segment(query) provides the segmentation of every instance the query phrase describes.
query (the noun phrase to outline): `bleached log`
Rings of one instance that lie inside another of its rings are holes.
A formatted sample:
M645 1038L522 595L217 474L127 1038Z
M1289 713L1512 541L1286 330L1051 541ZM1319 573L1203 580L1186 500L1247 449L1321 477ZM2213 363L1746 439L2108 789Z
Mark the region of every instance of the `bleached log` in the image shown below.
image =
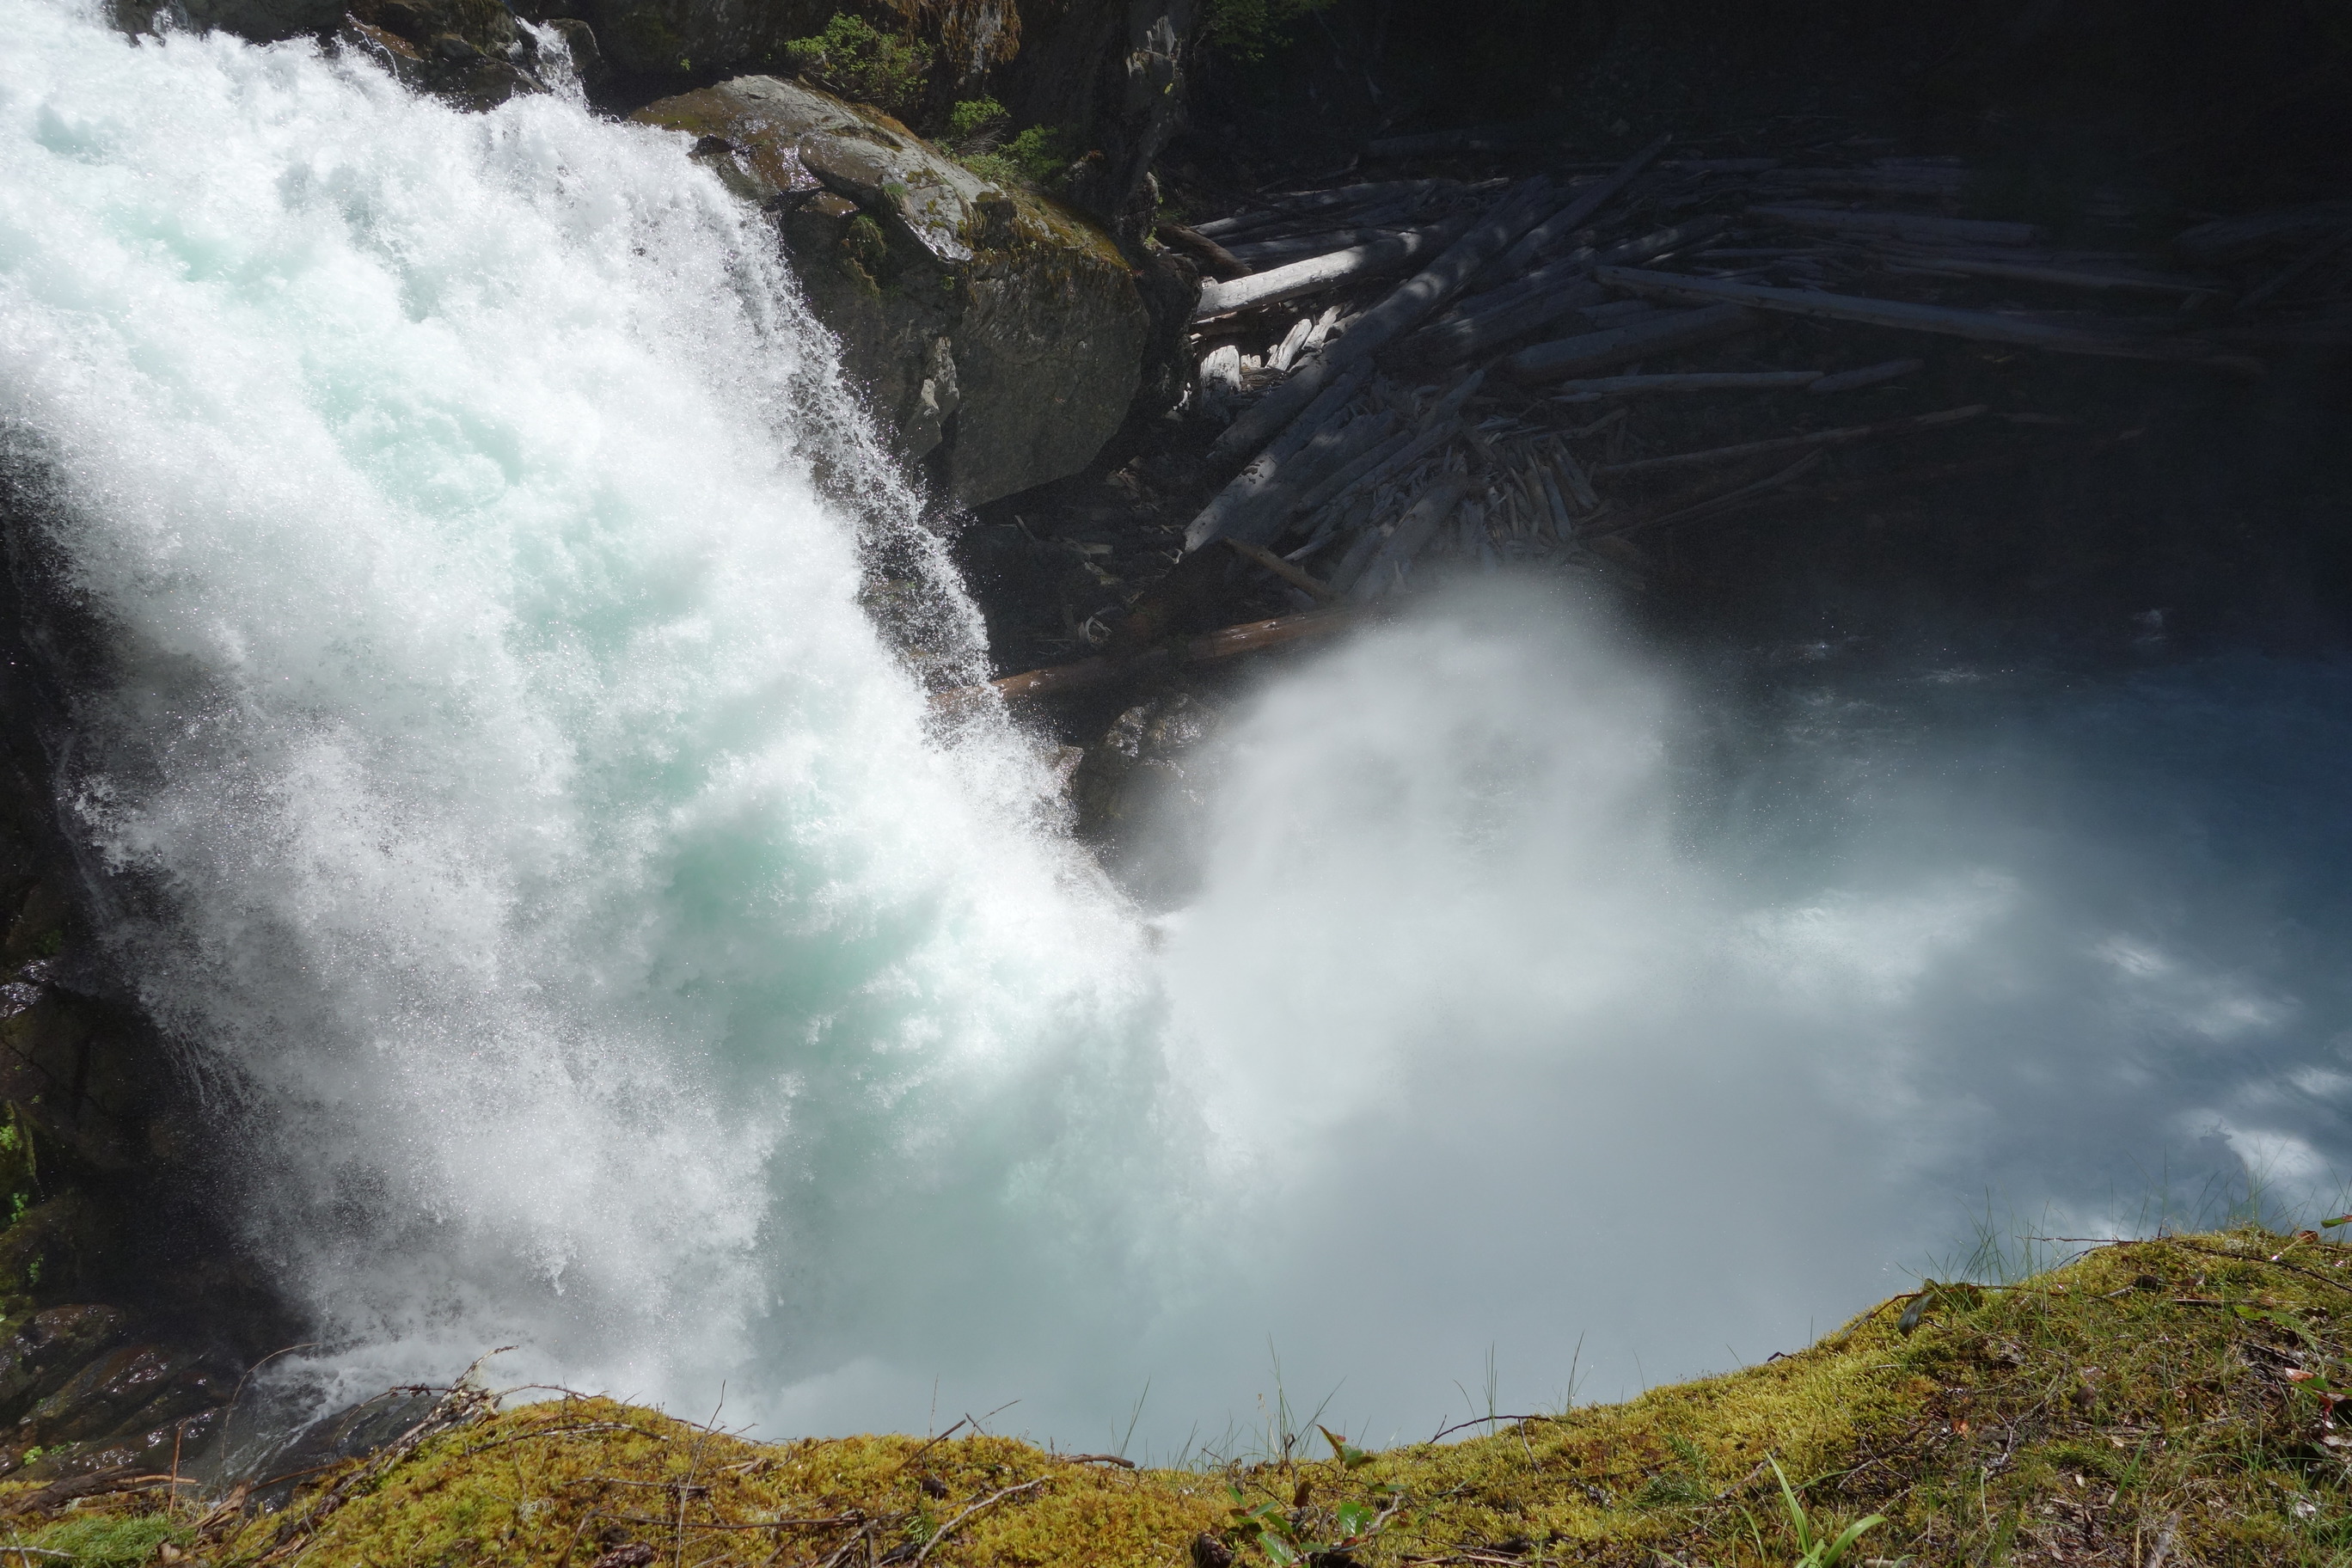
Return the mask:
M1481 309L1483 299L1467 302L1454 319L1430 324L1397 350L1396 358L1426 366L1443 365L1473 357L1537 330L1599 300L1597 287L1590 284L1590 275L1598 266L1632 264L1665 255L1719 233L1729 220L1711 215L1636 237L1596 252L1587 249L1541 270L1524 284L1495 291L1503 298Z
M1598 475L1614 477L1741 459L1789 450L1850 444L1888 437L1965 423L1985 415L1989 405L1972 405L1958 408L1864 426L1850 426L1601 466L1593 470Z
M1302 236L1236 244L1231 253L1245 270L1262 271L1302 258L1336 254L1345 249L1403 237L1404 230L1367 226L1352 226L1322 231Z
M1525 349L1503 362L1504 374L1515 381L1528 384L1588 374L1658 353L1706 342L1745 329L1755 322L1752 313L1736 305L1717 305L1693 310L1664 313L1622 326L1556 340Z
M1507 277L1529 266L1545 249L1573 234L1618 194L1671 142L1671 136L1662 135L1640 150L1600 183L1583 188L1570 204L1530 228L1486 270L1491 275Z
M1240 310L1287 301L1400 268L1442 248L1458 227L1448 224L1316 257L1232 280L1205 283L1192 319L1197 321Z
M1334 424L1369 373L1369 365L1358 365L1321 392L1298 419L1216 495L1189 526L1184 549L1193 551L1221 537L1234 519L1279 479L1283 467L1327 427Z
M1454 437L1460 427L1458 419L1448 417L1420 431L1391 438L1328 478L1293 505L1294 515L1312 513L1401 472Z
M1602 268L1594 275L1602 284L1651 298L1695 302L1716 301L1811 317L2091 355L2199 363L2248 374L2263 374L2263 363L2247 355L2232 354L2192 338L2120 334L1987 311L1787 289L1630 268Z
M1437 480L1420 497L1368 559L1356 564L1345 584L1334 577L1333 589L1360 602L1378 594L1388 567L1412 560L1423 548L1471 488L1467 477L1452 474Z
M1931 242L1939 240L1986 245L2027 246L2040 242L2044 233L2038 226L2027 223L1915 215L1767 205L1748 207L1748 215L1787 226L1823 232L1878 235Z
M1279 386L1269 392L1222 435L1209 450L1211 463L1233 463L1287 425L1318 395L1325 384L1348 367L1365 361L1444 305L1488 259L1505 250L1545 213L1550 193L1545 181L1523 181L1418 273L1354 321L1345 333Z

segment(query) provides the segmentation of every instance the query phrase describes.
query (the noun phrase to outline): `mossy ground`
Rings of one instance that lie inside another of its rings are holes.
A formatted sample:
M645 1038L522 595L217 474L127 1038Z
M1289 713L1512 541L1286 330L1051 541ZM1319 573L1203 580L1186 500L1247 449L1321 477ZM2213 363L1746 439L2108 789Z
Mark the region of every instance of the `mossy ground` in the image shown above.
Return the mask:
M2110 1246L2010 1288L1945 1287L1882 1305L1810 1349L1747 1370L1447 1442L1318 1459L1269 1458L1214 1470L1130 1470L992 1436L879 1436L760 1444L602 1399L571 1398L519 1406L431 1441L309 1531L295 1529L337 1477L320 1476L277 1514L221 1513L210 1531L181 1535L196 1562L303 1561L319 1568L663 1563L695 1568L835 1564L1180 1564L1229 1550L1244 1564L1330 1544L1377 1513L1378 1531L1330 1562L1783 1564L1800 1555L1768 1457L1786 1468L1817 1526L1885 1514L1851 1560L1927 1563L2336 1564L2352 1563L2352 1423L2331 1425L2336 1390L2352 1384L2352 1247L2252 1228ZM153 1504L122 1497L85 1502L79 1520L18 1519L19 1541L66 1552L91 1512L134 1517ZM1273 1551L1237 1520L1255 1508ZM1312 1431L1298 1450L1331 1447Z

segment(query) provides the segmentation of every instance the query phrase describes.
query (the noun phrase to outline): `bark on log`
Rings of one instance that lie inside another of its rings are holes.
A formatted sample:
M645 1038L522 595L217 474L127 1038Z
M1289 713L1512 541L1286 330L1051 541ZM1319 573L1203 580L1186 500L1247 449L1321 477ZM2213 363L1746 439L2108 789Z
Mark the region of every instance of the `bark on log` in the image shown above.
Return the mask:
M1354 612L1342 608L1321 609L1228 626L1189 639L1176 652L1180 663L1204 663L1273 647L1295 640L1344 629L1354 618ZM1005 700L1039 698L1111 684L1151 665L1153 658L1118 660L1098 656L1066 665L1044 668L998 679L984 688L961 688L939 692L932 700L936 706L951 707L992 690Z
M1724 302L1805 316L2089 355L2197 363L2252 375L2263 374L2261 361L2189 338L2123 335L1978 310L1780 288L1629 268L1604 268L1594 274L1602 284L1654 299Z
M1162 222L1155 226L1154 235L1164 246L1194 258L1212 278L1222 281L1247 275L1248 266L1213 239L1183 226Z
M1843 427L1602 466L1592 470L1600 476L1615 477L1722 461L1732 461L1781 451L1846 444L1907 434L1969 422L1988 412L1988 405L1972 405L1958 408L1864 426Z
M1208 456L1213 464L1232 464L1291 421L1333 375L1373 354L1443 306L1488 258L1503 250L1545 213L1550 193L1545 181L1525 181L1476 221L1428 267L1352 321L1347 332L1281 386L1269 393L1224 432L1213 446Z
M1192 318L1196 321L1244 309L1285 302L1402 267L1444 247L1458 231L1458 226L1446 225L1318 256L1234 279L1205 283Z
M1660 314L1621 327L1559 339L1524 349L1503 363L1504 374L1516 382L1529 384L1583 374L1719 338L1742 330L1755 322L1752 313L1736 305L1717 305L1694 310Z
M1885 235L1906 239L2025 247L2040 242L2043 232L2036 226L2027 223L1938 217L1912 215L1767 205L1748 207L1748 215L1787 226L1824 232Z

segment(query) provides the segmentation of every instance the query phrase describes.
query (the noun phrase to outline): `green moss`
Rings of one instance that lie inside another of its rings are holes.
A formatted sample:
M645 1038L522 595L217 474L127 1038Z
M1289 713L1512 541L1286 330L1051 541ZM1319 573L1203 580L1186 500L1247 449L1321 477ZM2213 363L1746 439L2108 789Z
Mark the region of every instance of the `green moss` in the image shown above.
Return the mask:
M168 1540L184 1545L192 1533L156 1515L111 1515L69 1519L37 1531L25 1543L44 1552L67 1553L81 1568L135 1568L156 1559L160 1546Z
M882 33L855 16L836 13L819 35L786 42L782 51L793 68L820 86L856 101L872 104L902 118L911 112L920 99L932 56L931 47L919 40Z
M1218 1536L1246 1568L1294 1551L1339 1551L1365 1568L1418 1559L1782 1568L1803 1551L1771 1466L1794 1482L1805 1529L1824 1539L1872 1513L1885 1515L1856 1556L1927 1564L2145 1561L2167 1534L2175 1563L2339 1568L2352 1542L2352 1495L2341 1454L2351 1448L2352 1248L2252 1229L2113 1246L2011 1288L1935 1291L1909 1333L1891 1301L1794 1356L1613 1405L1513 1421L1470 1439L1365 1453L1317 1434L1268 1434L1264 1449L1197 1470L1130 1470L1071 1461L1020 1442L964 1433L936 1443L890 1436L756 1445L607 1401L572 1399L515 1409L429 1444L320 1524L305 1568L473 1562L580 1567L625 1540L641 1539L685 1565L907 1557L962 1515L929 1560L955 1566L1181 1563L1196 1534ZM204 1561L253 1562L332 1477L322 1478L286 1513L246 1521L204 1552Z

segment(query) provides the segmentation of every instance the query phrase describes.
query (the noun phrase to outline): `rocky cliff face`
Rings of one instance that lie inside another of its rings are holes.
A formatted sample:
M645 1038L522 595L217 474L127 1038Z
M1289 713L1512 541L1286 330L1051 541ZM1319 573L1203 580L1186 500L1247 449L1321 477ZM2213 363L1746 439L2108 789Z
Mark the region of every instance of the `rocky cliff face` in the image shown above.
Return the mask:
M841 342L845 366L910 458L925 462L954 500L971 505L1077 471L1118 426L1136 393L1149 320L1130 267L1106 233L1082 217L1027 193L992 185L942 155L888 116L779 78L749 77L656 102L635 118L695 135L694 154L745 195L779 214L782 239L815 313Z

